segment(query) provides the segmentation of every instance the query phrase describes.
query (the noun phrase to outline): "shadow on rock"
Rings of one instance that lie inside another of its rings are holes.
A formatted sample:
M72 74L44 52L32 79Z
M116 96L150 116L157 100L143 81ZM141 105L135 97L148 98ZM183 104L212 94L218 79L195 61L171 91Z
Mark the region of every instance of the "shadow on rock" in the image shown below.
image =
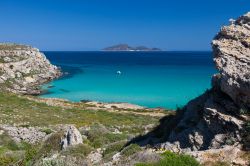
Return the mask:
M217 89L213 87L213 89L207 91L202 95L189 102L184 108L176 111L176 115L170 115L165 117L160 120L160 124L153 130L145 135L139 136L130 141L128 144L135 143L141 146L150 146L155 148L159 148L168 150L172 150L173 146L180 151L184 149L187 151L191 151L212 149L216 149L221 148L226 145L237 145L243 142L243 134L245 130L246 119L240 113L241 108L233 102L233 101L228 95Z

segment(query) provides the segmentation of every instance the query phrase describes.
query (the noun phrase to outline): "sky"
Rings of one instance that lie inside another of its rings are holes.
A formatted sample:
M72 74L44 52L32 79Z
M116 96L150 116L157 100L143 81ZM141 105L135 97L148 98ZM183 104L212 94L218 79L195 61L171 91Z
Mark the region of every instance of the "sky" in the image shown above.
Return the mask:
M103 48L117 44L126 43L133 46L137 46L142 45L150 47L157 47L167 51L200 51L211 50L211 41L222 25L227 25L230 18L236 18L250 10L250 0L0 0L0 42L11 42L32 45L44 51L84 51L99 50Z

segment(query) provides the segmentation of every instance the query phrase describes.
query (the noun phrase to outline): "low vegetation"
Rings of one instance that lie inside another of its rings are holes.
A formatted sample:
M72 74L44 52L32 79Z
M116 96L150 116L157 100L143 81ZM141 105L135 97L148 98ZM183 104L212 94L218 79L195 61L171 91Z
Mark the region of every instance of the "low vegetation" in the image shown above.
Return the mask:
M190 156L181 154L179 155L168 151L162 154L162 158L159 162L155 163L139 163L135 165L137 166L198 166L200 165L195 159Z
M138 126L137 129L142 131L135 131L138 132L143 132L143 129L138 129L142 126L149 124L157 124L159 119L158 117L145 116L130 114L121 114L104 111L101 110L99 111L88 110L84 109L84 103L83 107L75 108L66 108L58 106L50 106L44 103L36 102L28 99L24 97L20 97L16 95L7 93L0 93L0 124L12 124L21 125L25 124L31 126L39 126L43 127L51 125L64 124L73 124L78 127L87 126L91 125L95 123L103 124L105 126L123 126L124 130L127 126L129 131L130 126Z
M5 132L0 135L0 164L1 166L14 165L27 165L33 158L37 153L37 145L31 145L29 144L24 142L18 143L14 141L13 141Z
M0 45L0 50L20 50L27 49L31 48L31 46L23 45L12 43L3 43L1 44Z
M124 148L121 152L121 154L125 156L129 156L136 153L137 152L141 151L142 149L139 145L135 144L130 144L130 145Z
M124 148L129 139L145 132L145 127L149 124L155 124L157 125L160 118L142 115L136 115L132 113L122 113L110 112L102 110L91 110L85 109L84 103L76 107L50 106L45 103L31 100L24 96L18 96L14 94L6 93L0 93L0 124L13 125L26 128L33 127L39 127L41 132L43 132L51 136L44 142L32 145L23 142L17 143L11 139L3 129L0 135L0 165L31 165L38 162L40 165L49 164L63 164L63 163L77 158L77 161L83 161L90 152L98 148L106 149L103 153L103 157L110 160L114 154L121 151L125 155L129 155L140 149L140 146L132 145ZM54 132L57 125L61 124L72 124L78 127L82 135L86 136L82 145L75 146L62 151L59 143L63 133L58 132ZM55 158L52 160L48 159L54 154L58 154L60 156L70 156L70 159ZM46 160L41 160L44 158L49 158Z

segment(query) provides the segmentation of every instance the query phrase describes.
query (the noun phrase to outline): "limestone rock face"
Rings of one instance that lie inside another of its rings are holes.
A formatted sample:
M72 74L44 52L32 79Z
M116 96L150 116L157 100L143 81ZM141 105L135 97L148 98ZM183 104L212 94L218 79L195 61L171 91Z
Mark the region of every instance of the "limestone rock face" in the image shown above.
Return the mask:
M55 66L50 63L43 53L39 52L39 50L35 48L28 46L12 44L0 44L0 84L1 90L5 90L20 94L38 94L42 91L38 88L40 84L47 82L60 76L61 74L60 70Z
M62 149L66 149L67 147L79 144L82 144L83 142L83 140L81 134L75 126L71 125L68 125L70 126L66 126L63 130L65 131L64 137L63 135L63 138L61 138L61 145Z
M169 136L168 141L179 145L180 148L189 151L203 150L210 149L215 149L220 148L226 145L235 145L239 143L242 139L240 134L244 123L243 119L233 115L239 109L227 95L222 92L212 90L207 92L203 95L195 99L188 104L184 109L184 114L182 118L176 127ZM162 145L164 149L164 144Z
M235 103L246 108L250 108L250 12L239 18L235 21L230 24L232 25L222 27L220 31L215 38L212 43L214 52L214 60L218 69L220 72L220 74L216 76L220 89L227 94L233 99Z

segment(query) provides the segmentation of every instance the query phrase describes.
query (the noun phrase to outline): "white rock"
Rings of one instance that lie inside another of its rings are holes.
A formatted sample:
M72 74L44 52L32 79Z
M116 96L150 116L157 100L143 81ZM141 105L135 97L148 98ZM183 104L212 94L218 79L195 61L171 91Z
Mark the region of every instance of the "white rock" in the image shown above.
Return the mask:
M81 144L83 143L83 141L82 137L80 133L76 127L72 125L67 126L64 130L65 130L65 132L64 136L65 137L61 138L61 143L62 149L65 149L70 146Z

